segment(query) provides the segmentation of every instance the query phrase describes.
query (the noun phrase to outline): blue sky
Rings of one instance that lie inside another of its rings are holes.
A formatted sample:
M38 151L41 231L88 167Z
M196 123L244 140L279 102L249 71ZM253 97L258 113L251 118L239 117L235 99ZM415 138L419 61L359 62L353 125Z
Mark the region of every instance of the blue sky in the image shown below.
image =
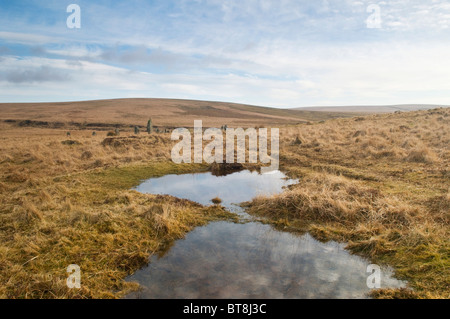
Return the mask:
M379 2L360 0L194 0L64 1L0 0L0 102L43 102L138 97L179 98L237 102L268 106L287 107L338 105L372 105L413 103L450 104L450 1L432 0L396 0ZM81 9L81 29L67 28L67 7L76 3ZM377 14L368 6L376 4L379 11L379 28L368 28L367 20Z

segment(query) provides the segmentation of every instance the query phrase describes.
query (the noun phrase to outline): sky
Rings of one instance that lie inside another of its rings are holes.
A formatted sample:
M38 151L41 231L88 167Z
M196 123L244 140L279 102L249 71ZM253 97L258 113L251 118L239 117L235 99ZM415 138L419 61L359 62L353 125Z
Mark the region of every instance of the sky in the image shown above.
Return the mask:
M336 0L131 0L124 1L86 0L0 0L0 102L48 102L122 98L169 98L223 101L284 108L311 106L419 104L435 104L450 105L450 0L394 0L390 1ZM74 10L67 11L70 4L77 4L80 10L79 19Z

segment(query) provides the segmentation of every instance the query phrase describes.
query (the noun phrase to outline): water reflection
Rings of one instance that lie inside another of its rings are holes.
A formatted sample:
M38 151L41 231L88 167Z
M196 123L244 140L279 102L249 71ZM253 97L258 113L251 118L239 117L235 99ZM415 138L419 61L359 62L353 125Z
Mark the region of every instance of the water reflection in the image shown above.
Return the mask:
M308 235L301 237L277 231L269 226L254 222L243 224L237 224L226 222L218 222L196 229L187 235L185 239L179 241L161 258L154 256L149 266L129 277L128 281L137 281L143 287L142 291L131 294L127 298L222 298L226 299L241 298L364 298L369 291L366 285L368 261L350 254L344 250L342 245L332 242L325 244L318 242ZM191 175L173 175L150 180L137 187L138 191L157 194L167 194L196 201L207 206L212 198L219 196L226 207L235 207L232 203L247 201L259 194L271 194L281 192L282 188L295 182L287 180L281 172L263 175L246 171L226 176L218 177L208 173ZM402 287L403 283L392 278L386 268L383 273L382 282L383 287Z
M283 190L283 187L296 183L294 180L287 180L285 175L279 171L275 171L269 174L260 174L257 172L244 171L224 176L215 176L210 173L178 175L169 175L159 178L152 179L145 182L134 189L140 192L145 193L171 195L177 197L191 200L204 205L210 205L213 198L218 197L222 199L222 205L230 209L236 209L236 204L250 200L259 195L267 195L279 193Z

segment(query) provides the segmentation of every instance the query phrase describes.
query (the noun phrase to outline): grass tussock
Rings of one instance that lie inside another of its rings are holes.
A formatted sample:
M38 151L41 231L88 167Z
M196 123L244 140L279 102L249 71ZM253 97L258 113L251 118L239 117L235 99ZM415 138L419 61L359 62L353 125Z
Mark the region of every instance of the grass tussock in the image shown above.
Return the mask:
M220 205L222 203L222 199L221 199L218 197L214 198L211 200L212 203L216 205Z

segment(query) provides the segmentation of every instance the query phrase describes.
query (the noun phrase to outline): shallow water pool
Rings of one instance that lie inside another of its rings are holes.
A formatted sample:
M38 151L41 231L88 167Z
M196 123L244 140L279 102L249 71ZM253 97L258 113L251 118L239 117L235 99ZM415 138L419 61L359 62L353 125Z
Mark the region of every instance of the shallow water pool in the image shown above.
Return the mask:
M217 222L198 228L186 235L185 239L177 241L163 257L151 257L149 266L138 271L126 280L139 282L142 289L127 296L127 298L144 298L157 299L162 298L195 299L214 298L227 299L240 298L244 299L259 298L283 299L294 298L366 298L369 291L366 281L370 274L366 272L369 261L349 253L345 250L343 245L334 242L322 243L315 240L309 235L300 236L275 230L270 226L255 221L236 204L250 200L256 196L281 193L285 187L298 181L288 180L284 174L278 171L262 175L256 172L243 171L218 178L210 173L179 175L170 175L146 181L135 189L143 193L164 194L192 200L205 205L210 205L213 198L218 197L223 200L222 205L240 215L247 223ZM405 283L394 279L389 269L382 269L382 287L404 287Z

